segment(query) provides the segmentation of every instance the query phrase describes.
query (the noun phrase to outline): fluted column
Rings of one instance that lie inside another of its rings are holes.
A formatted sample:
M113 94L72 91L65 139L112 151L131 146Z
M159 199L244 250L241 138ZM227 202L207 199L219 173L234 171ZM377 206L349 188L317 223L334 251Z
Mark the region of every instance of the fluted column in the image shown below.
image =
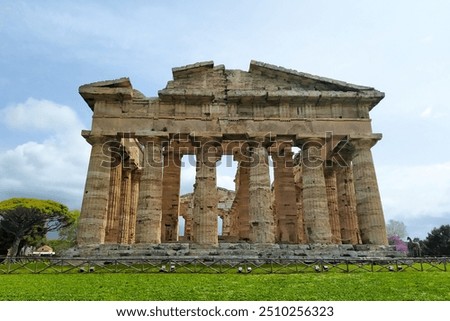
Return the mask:
M326 188L328 207L329 216L331 232L332 236L331 242L335 244L341 244L341 231L339 214L338 203L337 190L336 173L333 164L326 162L324 165L324 171Z
M186 214L184 215L183 216L185 220L184 234L184 238L187 240L192 240L193 238L193 199L187 206Z
M142 170L136 167L131 173L131 186L130 209L129 217L128 238L128 244L134 244L135 242L136 223L136 219L139 197L139 191L140 181Z
M131 168L124 166L122 174L121 190L120 201L120 210L119 229L119 233L118 237L119 243L123 244L127 244L129 239L129 228L130 218L131 200L132 184L131 180L132 180Z
M323 171L321 154L322 140L316 139L309 139L302 145L302 174L303 196L303 208L305 225L309 243L317 243L326 244L331 243L331 231L329 218L325 179Z
M139 197L136 221L136 228L135 243L144 243L159 244L161 241L161 228L162 206L162 187L163 165L161 150L161 138L157 137L147 137L140 140L145 145L143 170L140 183Z
M249 208L249 178L250 168L247 157L244 155L235 155L233 158L239 162L236 177L236 193L231 212L233 216L231 226L231 235L236 237L240 240L248 241L250 237Z
M105 233L105 243L118 243L120 231L120 217L121 213L120 202L121 195L122 167L122 162L111 168L110 183L110 188L108 206L107 220L106 224Z
M292 153L290 145L283 145L271 154L274 161L274 183L276 214L277 212L276 223L277 234L276 237L277 242L288 243L297 243L298 239L298 226L297 209L294 178Z
M194 242L198 244L216 246L218 243L218 215L217 206L218 202L216 180L216 163L221 157L221 147L209 143L213 139L202 138L201 145L197 150L196 154L197 158L196 177L194 188L194 201L192 235Z
M342 244L360 244L361 241L356 210L356 200L351 159L353 155L349 152L343 152L345 164L335 165L337 185L338 195L339 217L341 229Z
M223 215L221 216L222 218L222 235L224 236L228 236L232 235L231 231L232 225L231 227L232 222L231 221L231 208L229 211L223 210L222 211Z
M362 243L367 244L386 245L388 244L384 217L378 185L371 151L371 147L376 143L376 139L354 139L351 143L355 148L355 152L353 160L353 167L354 183L356 195L356 206L359 226L361 235Z
M102 146L108 141L108 137L98 136L89 136L86 139L92 146L86 181L83 198L79 222L77 237L77 241L78 245L87 245L100 244L104 242L109 195L109 189L111 169L110 156L111 154L109 149Z
M268 160L268 154L266 148L261 146L252 147L252 157L253 161L250 165L249 182L249 207L250 241L256 243L275 243L273 212L271 206L271 199L270 182Z
M294 173L295 191L296 195L297 217L297 243L303 244L308 242L307 236L305 232L304 216L303 205L303 187L302 172L301 159L300 162L294 166Z
M179 204L180 184L181 162L181 154L170 151L165 155L164 162L163 189L162 224L162 242L174 241L178 241L178 210Z

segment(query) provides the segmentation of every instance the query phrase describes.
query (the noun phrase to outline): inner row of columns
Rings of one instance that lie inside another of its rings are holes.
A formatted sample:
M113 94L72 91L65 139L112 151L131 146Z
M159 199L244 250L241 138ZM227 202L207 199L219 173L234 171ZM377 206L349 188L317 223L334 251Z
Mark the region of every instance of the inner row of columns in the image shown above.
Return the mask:
M316 144L304 144L299 158L294 162L291 144L283 143L283 147L249 146L247 155L240 153L233 154L238 163L235 198L229 214L225 236L232 240L260 243L387 244L384 220L370 149L374 142L370 140L352 141L353 150L343 151L344 164L331 161L324 162L321 157L320 140ZM109 189L103 196L99 190L84 198L82 210L78 242L87 244L94 240L98 243L145 243L154 244L178 240L178 230L181 154L167 147L163 149L161 139L153 137L140 138L140 143L145 146L142 168L123 162L109 168L93 168L106 149L101 147L101 156L97 145L106 142L100 139L90 139L92 146L90 165L86 186L97 181L108 179ZM196 150L196 175L193 197L193 218L185 222L190 228L187 236L192 242L213 246L218 244L216 164L223 154L220 144L210 145L211 139L204 138ZM90 240L83 236L83 224L95 227ZM269 173L269 154L274 162L274 183L271 187ZM104 217L98 211L99 203L105 203L106 209ZM83 215L88 209L91 215Z

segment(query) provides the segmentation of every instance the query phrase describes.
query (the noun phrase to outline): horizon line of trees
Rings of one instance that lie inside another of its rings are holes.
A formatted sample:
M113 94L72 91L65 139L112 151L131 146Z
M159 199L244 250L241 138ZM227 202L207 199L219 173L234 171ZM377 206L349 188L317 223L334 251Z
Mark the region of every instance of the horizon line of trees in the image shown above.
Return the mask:
M391 245L395 245L397 251L404 252L411 256L450 256L450 225L448 224L441 225L440 227L434 227L422 241L419 237L410 238L408 235L405 224L402 222L390 219L386 225L389 244Z

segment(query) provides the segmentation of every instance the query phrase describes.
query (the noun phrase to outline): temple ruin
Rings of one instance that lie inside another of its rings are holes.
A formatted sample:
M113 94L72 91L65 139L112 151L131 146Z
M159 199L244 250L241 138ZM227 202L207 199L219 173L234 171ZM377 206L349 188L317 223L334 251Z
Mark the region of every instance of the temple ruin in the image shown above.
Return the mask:
M77 239L79 247L103 244L124 244L128 245L178 243L185 242L208 248L217 248L221 242L255 244L312 244L387 245L385 221L370 147L381 139L381 134L373 133L369 113L384 97L383 93L372 88L316 76L251 60L249 71L227 69L222 65L215 66L213 62L203 62L173 69L173 79L154 97L147 97L133 88L128 78L93 83L80 86L79 92L93 112L92 129L82 131L82 135L92 147L83 199ZM216 162L227 154L238 164L235 179L235 192L219 190L216 180ZM180 176L182 155L196 155L196 174L193 194L180 198ZM179 236L179 217L185 218L184 236ZM222 235L218 236L218 216L222 219ZM270 160L273 165L273 182L269 174Z

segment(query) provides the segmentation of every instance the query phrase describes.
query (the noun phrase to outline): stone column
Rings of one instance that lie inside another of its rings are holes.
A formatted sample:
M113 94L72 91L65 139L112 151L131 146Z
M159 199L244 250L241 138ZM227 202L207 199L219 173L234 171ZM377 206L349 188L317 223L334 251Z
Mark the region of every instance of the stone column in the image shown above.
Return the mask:
M102 136L89 136L86 139L92 146L87 176L81 210L78 229L77 240L78 246L91 245L104 243L109 194L109 189L111 169L110 157L111 153L109 149L104 147L109 138Z
M353 171L356 196L357 213L362 242L364 244L388 245L384 216L378 186L371 150L371 147L376 143L376 139L354 139L351 143L355 148L355 152L353 160Z
M323 141L319 139L308 139L302 146L302 174L303 196L303 204L304 220L309 243L316 243L327 244L331 243L331 230L329 218L325 179L323 171L321 152Z
M143 170L140 182L140 187L136 223L135 243L142 243L159 244L161 241L161 228L162 206L162 187L163 165L162 155L161 138L157 137L146 137L140 140L145 145Z
M222 235L224 236L228 236L232 235L231 230L231 209L230 209L227 211L223 210L222 221Z
M196 175L196 179L194 187L194 199L192 237L194 242L203 245L217 246L218 242L218 214L217 207L218 201L216 181L216 162L221 158L221 147L208 143L214 139L201 138L201 146L197 148L196 156L197 158Z
M277 242L288 243L298 243L298 220L296 198L292 156L293 156L290 145L283 145L274 152L271 153L274 163L274 180L275 202L277 216L276 220L277 233L276 238Z
M249 208L249 176L250 170L248 162L248 158L244 155L234 155L234 159L239 162L235 180L236 192L231 211L232 215L231 231L231 235L234 236L240 240L248 241L250 237Z
M335 172L333 164L329 162L324 162L324 170L326 189L327 196L330 225L332 237L331 242L335 244L341 244L341 231L339 213L337 191L336 172Z
M109 197L107 219L105 233L105 243L118 243L120 231L119 223L120 219L121 211L120 204L121 192L122 170L122 162L111 168Z
M250 241L256 243L273 243L275 242L273 213L271 205L271 198L268 155L266 148L262 146L256 146L252 148L251 153L252 161L250 165L249 182L249 212L250 234Z
M296 197L297 215L297 227L298 225L297 234L298 237L297 242L303 244L308 243L307 236L305 232L304 215L303 208L303 187L302 172L301 159L300 162L294 166L294 177Z
M193 199L187 206L187 211L184 213L187 213L183 216L185 220L184 237L186 240L191 241L192 241L193 236Z
M163 189L162 224L162 242L174 241L178 241L178 210L179 204L180 184L181 162L181 154L170 151L165 155L164 162Z
M130 208L128 234L128 244L135 244L136 221L137 207L138 209L139 193L140 179L142 170L136 167L131 173L131 187Z
M120 214L121 212L119 223L119 231L118 240L120 244L128 244L129 236L130 210L131 210L131 202L132 182L131 184L132 177L131 172L131 168L124 166L122 176L120 202Z
M360 244L361 242L356 211L356 202L353 178L353 172L351 162L352 157L350 152L345 152L344 159L347 166L335 165L337 184L338 196L339 216L341 229L342 244Z

